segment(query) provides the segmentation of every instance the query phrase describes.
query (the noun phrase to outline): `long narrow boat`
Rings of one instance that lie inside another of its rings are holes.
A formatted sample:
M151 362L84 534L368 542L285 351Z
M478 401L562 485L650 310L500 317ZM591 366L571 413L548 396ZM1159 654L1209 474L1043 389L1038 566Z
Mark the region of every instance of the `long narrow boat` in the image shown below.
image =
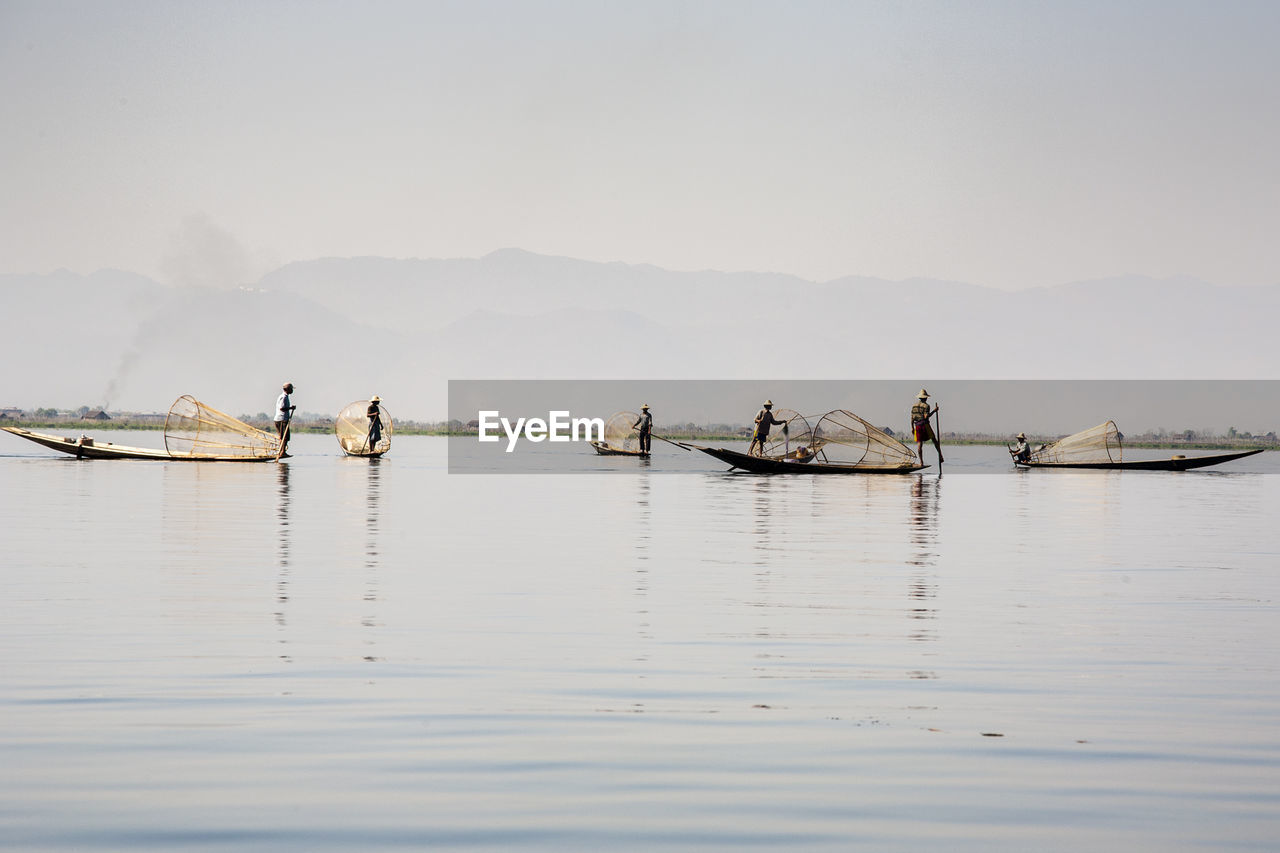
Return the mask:
M624 411L615 413L607 420L600 440L589 441L590 445L599 456L623 456L635 458L650 458L650 452L640 450L639 433L635 425L640 419L640 415L634 412Z
M97 441L88 435L74 438L36 432L17 427L2 427L5 431L53 450L83 459L125 459L148 460L264 462L274 461L274 457L260 456L204 455L173 453L166 450L142 448Z
M626 449L613 446L601 441L591 441L590 444L598 455L607 456L624 456L640 458L648 458L650 453L637 450Z
M689 445L742 471L765 474L908 474L928 468L910 448L849 410L838 409L824 414L812 428L803 416L787 410L786 426L781 437L765 443L760 457L726 449Z
M174 402L167 415L164 430L164 450L133 447L97 441L86 435L75 438L32 432L18 427L3 427L6 431L54 450L83 459L126 459L196 461L273 462L282 457L281 439L202 403L189 395L183 395Z
M1168 459L1124 460L1123 437L1113 419L1096 426L1070 435L1032 451L1026 460L1013 459L1016 467L1047 469L1139 470L1180 471L1215 465L1260 453L1265 448L1222 454L1192 457L1175 455Z
M1094 462L1015 462L1016 466L1025 468L1050 469L1138 470L1181 471L1211 466L1254 455L1263 452L1264 447L1252 450L1221 454L1191 457L1175 455L1168 459Z
M728 449L688 445L730 465L734 469L761 474L808 474L812 475L835 474L906 474L919 471L930 466L917 464L882 465L872 464L844 464L822 461L809 457L810 462L793 458L759 457Z

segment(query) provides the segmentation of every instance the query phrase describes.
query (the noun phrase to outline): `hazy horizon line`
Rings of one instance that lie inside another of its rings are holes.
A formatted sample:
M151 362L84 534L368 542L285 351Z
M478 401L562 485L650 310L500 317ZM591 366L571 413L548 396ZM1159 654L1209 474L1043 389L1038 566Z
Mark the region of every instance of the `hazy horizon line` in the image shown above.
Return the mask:
M499 256L518 255L547 260L592 265L647 269L668 273L694 275L703 274L788 277L809 284L824 285L852 279L897 285L926 282L1015 293L1066 286L1138 279L1155 283L1178 282L1201 284L1218 288L1262 288L1278 286L1280 282L1223 282L1205 279L1189 273L1162 275L1140 272L1120 272L1080 279L1062 279L1050 284L1031 284L1020 286L1005 286L949 277L944 278L922 275L893 278L861 273L848 273L828 279L814 279L795 273L773 269L723 269L711 268L691 269L671 268L644 261L607 260L535 251L516 246L498 247L478 256L323 255L307 258L298 258L274 265L255 279L250 279L234 284L207 287L226 290L252 287L274 274L291 266L337 261L386 261L408 263L482 262ZM0 271L0 277L49 277L66 274L87 278L103 273L116 273L141 277L161 286L179 289L193 286L140 270L100 265L87 273L64 265L45 271Z

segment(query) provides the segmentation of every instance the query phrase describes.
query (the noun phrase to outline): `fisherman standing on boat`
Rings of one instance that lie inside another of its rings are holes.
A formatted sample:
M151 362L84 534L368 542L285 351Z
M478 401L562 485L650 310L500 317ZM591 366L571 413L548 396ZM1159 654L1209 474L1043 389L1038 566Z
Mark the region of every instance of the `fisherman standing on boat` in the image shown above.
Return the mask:
M936 405L931 411L928 402L929 394L924 388L919 393L917 402L911 407L911 423L913 435L917 445L917 455L923 465L923 442L932 440L939 457L938 461L941 465L944 461L941 449L939 439L931 427L930 418L940 409Z
M638 429L639 441L639 452L646 454L650 453L651 442L652 426L653 420L647 404L641 406L641 413L637 421L633 425L633 429Z
M1017 463L1024 463L1029 462L1031 454L1031 448L1027 440L1025 433L1020 432L1016 437L1018 442L1010 451L1014 461Z
M380 399L379 395L372 395L367 411L367 417L369 421L366 444L368 450L375 450L382 437Z
M777 420L771 411L773 405L771 400L766 400L754 419L755 427L751 444L748 451L749 455L762 456L765 443L767 442L771 426L780 426L786 429L786 422Z
M291 402L291 395L295 389L291 382L286 382L282 387L282 392L277 399L274 423L276 431L281 443L281 454L287 447L289 436L289 425L296 407Z

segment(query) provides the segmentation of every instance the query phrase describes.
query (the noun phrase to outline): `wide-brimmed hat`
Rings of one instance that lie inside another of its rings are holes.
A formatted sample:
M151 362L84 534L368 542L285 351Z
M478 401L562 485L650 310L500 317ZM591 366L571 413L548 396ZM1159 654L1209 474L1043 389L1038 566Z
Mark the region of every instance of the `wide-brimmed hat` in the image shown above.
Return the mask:
M645 410L649 409L649 405L648 404L644 404L641 408L643 410Z
M1015 437L1021 440L1025 440L1026 438L1026 434L1021 432Z
M926 389L921 389L918 395L918 398L923 399L927 398L930 396Z
M763 403L763 407L767 408L771 408L773 404L771 400L767 400Z
M374 395L370 398L370 402L380 402L380 396L376 395Z

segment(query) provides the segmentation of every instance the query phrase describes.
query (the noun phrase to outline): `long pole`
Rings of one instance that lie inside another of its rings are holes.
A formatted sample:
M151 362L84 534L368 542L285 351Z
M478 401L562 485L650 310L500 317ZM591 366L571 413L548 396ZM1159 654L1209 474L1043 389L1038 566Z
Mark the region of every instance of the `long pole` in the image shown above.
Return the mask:
M275 460L277 463L281 458L287 443L292 417L292 410L290 410L288 419L286 420L284 429L281 434L279 446Z
M684 450L692 452L690 451L693 449L679 442L674 441L655 434L651 433L651 437L656 438L660 440L679 447Z
M935 423L935 435L937 442L936 448L939 454L939 468L940 472L943 462L943 455L941 449L942 432L940 426L940 406L934 411Z

